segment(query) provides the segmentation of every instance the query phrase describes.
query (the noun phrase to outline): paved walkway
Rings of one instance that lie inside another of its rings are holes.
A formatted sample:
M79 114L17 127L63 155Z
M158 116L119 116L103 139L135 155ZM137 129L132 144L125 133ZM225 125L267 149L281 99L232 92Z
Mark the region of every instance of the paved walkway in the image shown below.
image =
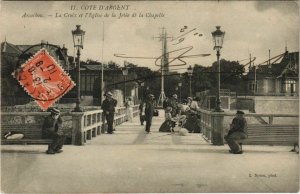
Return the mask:
M1 191L5 193L103 193L137 193L152 192L157 193L170 192L174 193L203 192L297 192L299 188L299 155L289 152L292 147L280 146L244 146L245 153L241 155L228 154L228 146L213 146L206 142L200 134L190 134L186 136L170 135L166 133L159 133L158 129L163 119L155 117L152 129L152 134L144 134L144 126L140 126L136 117L133 123L125 123L118 127L114 135L103 134L88 142L83 146L74 146L68 145L64 147L64 153L52 155L45 155L46 145L8 145L2 146L1 185Z

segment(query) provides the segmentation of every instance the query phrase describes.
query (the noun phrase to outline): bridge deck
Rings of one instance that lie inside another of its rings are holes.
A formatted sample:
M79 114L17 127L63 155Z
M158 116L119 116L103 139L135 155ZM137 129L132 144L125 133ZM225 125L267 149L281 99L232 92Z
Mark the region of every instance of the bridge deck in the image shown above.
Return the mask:
M103 134L89 141L83 146L65 146L63 153L52 155L45 155L46 145L6 145L2 146L1 190L6 193L76 193L122 193L127 192L132 193L155 192L159 193L168 192L178 193L183 192L281 192L297 192L299 187L299 155L289 152L292 147L282 146L259 146L247 145L243 147L245 153L241 155L235 155L229 154L227 145L223 146L213 146L205 141L200 134L190 134L186 136L168 135L168 133L159 133L158 129L163 120L162 117L155 117L152 129L153 134L144 134L144 126L139 125L137 117L133 123L125 123L117 127L115 134Z

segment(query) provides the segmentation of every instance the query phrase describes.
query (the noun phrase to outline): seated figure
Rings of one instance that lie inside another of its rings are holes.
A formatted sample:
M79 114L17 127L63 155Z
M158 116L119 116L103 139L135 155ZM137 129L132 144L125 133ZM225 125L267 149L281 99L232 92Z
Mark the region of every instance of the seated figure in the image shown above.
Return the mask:
M171 111L172 113L172 107L167 107L165 110L165 122L160 126L159 131L160 132L174 132L174 130L173 130L175 126L178 119L176 117L172 117Z
M232 123L230 126L230 130L229 130L227 135L223 138L227 141L228 145L230 148L229 152L235 154L241 154L243 153L241 145L239 142L242 139L246 139L247 137L247 124L246 120L243 115L244 115L244 112L242 111L237 111L236 116L232 121Z
M42 129L42 135L43 139L47 139L49 138L53 140L48 146L48 150L45 152L48 154L53 154L62 152L62 148L64 144L65 138L65 136L62 129L61 128L62 124L62 120L60 116L60 112L58 109L54 108L49 108L49 112L51 112L51 114L45 118Z

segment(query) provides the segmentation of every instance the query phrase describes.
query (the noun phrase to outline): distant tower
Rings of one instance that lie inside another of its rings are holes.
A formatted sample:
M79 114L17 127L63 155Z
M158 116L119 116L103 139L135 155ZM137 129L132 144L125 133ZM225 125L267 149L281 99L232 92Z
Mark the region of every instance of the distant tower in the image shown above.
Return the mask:
M167 32L165 31L166 32L162 32L163 36L162 39L163 37L162 45L163 43L162 48L162 65L164 68L164 72L165 74L169 73L169 55L167 49ZM163 29L164 31L164 28Z
M171 38L172 37L167 37L167 34L164 27L162 28L162 32L159 37L155 37L155 38L159 38L162 43L162 49L161 64L161 68L160 66L161 72L161 92L158 101L158 105L161 106L162 106L164 101L166 97L165 93L164 92L164 75L169 72L169 55L167 49L167 38Z

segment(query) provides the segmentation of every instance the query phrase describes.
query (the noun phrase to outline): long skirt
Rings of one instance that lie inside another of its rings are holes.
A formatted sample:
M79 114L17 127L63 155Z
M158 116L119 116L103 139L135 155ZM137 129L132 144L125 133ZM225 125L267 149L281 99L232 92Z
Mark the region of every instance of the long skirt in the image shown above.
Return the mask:
M133 109L134 108L131 107L127 108L127 113L128 121L131 122L133 121Z
M183 127L187 129L190 133L200 133L201 131L201 127L200 123L201 121L197 116L196 114L190 114L192 115L188 115L186 122Z
M175 124L174 122L170 120L167 120L163 123L162 124L159 129L159 132L171 132L171 129L174 128Z

